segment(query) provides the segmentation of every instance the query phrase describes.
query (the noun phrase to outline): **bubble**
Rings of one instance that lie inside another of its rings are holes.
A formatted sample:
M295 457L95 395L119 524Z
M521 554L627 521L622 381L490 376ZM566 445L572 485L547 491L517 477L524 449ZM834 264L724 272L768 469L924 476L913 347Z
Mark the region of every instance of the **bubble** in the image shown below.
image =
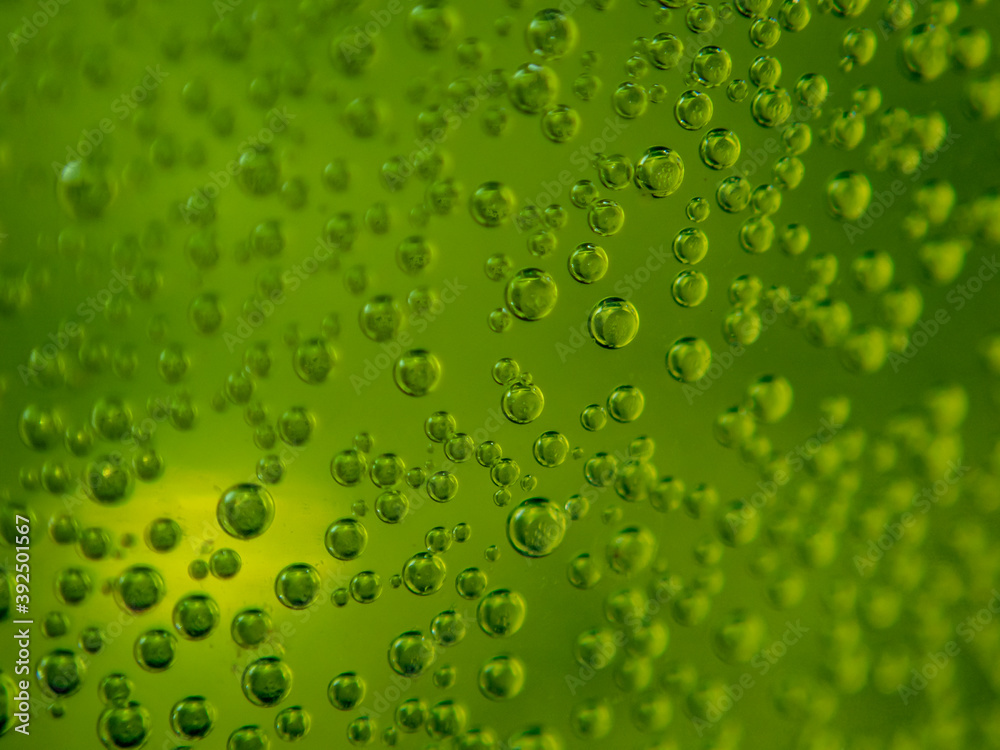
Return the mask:
M129 701L104 710L99 717L97 730L98 736L104 746L110 750L115 750L127 748L138 748L145 744L150 734L151 728L150 716L148 711L135 701Z
M559 84L558 77L549 67L532 63L527 63L519 67L511 77L508 89L508 94L512 104L519 110L528 114L537 114L552 105L558 93Z
M533 454L537 463L544 467L553 468L562 464L569 454L569 443L565 436L556 431L548 431L541 434L535 441L533 445Z
M435 390L441 379L442 367L438 357L425 349L411 349L398 358L394 367L394 379L396 384L403 393L416 397L424 396Z
M488 582L486 574L477 568L468 568L460 573L456 578L456 590L461 597L468 600L474 600L479 598L482 594L486 587Z
M238 484L227 490L220 499L217 508L217 520L224 531L235 538L246 540L260 536L270 527L274 516L274 501L266 489L257 484Z
M275 716L275 731L281 740L290 742L304 738L308 733L311 727L311 718L308 712L300 706L292 706L282 710Z
M238 645L244 648L253 648L266 640L272 629L271 617L261 609L252 609L243 610L235 615L232 621L230 630L233 641Z
M961 30L955 38L952 53L957 64L966 71L981 67L989 57L992 41L986 29L968 27Z
M538 12L533 16L526 29L526 42L529 49L536 55L545 60L552 60L562 58L574 48L578 35L575 21L560 10L549 8Z
M113 505L124 501L130 496L134 485L133 477L127 465L121 462L120 455L105 455L97 458L87 464L84 475L86 487L94 500L103 505Z
M685 15L684 19L689 29L697 34L703 34L715 28L716 19L715 12L715 8L704 3L696 3L690 7ZM723 11L726 13L731 17L731 11Z
M450 549L454 541L450 532L443 527L439 526L431 529L425 534L425 545L429 553L433 554L445 552Z
M325 540L325 545L328 552L337 559L346 561L355 559L363 553L367 544L368 536L367 531L360 521L352 518L342 518L330 525L326 531Z
M739 139L734 132L725 128L717 128L708 132L702 140L700 146L700 155L704 164L712 169L719 170L726 169L734 166L739 159L741 147Z
M598 670L606 668L612 661L617 653L617 648L614 634L609 630L601 628L588 630L580 633L574 645L574 655L578 663L582 666Z
M98 688L99 696L103 703L119 706L126 704L134 689L134 684L127 676L121 673L112 673L103 678Z
M641 190L649 193L656 198L661 198L669 196L679 188L684 179L684 164L678 153L666 147L658 146L647 149L636 165L634 178L636 186Z
M606 556L609 567L617 573L625 575L632 575L649 567L652 563L657 550L656 538L648 529L636 527L628 527L620 531L609 543L606 550Z
M588 223L592 231L602 236L610 236L619 233L624 225L625 217L624 209L615 201L607 199L596 200L589 208L588 215Z
M175 605L173 612L173 623L176 630L184 637L190 640L198 640L208 637L218 624L220 615L218 604L209 595L194 593L180 598Z
M708 280L701 272L693 270L681 271L675 278L671 287L672 298L683 307L694 307L700 305L708 294Z
M710 97L702 92L695 90L688 90L681 94L675 105L675 118L680 126L691 131L698 130L706 126L713 116L713 105Z
M672 244L673 253L679 262L691 265L699 263L706 257L708 250L708 239L705 233L697 228L686 228L679 231L675 237Z
M69 696L77 692L81 686L86 672L85 664L78 655L68 649L56 649L46 654L39 660L36 670L36 675L41 691L51 698L57 698Z
M515 360L508 358L500 358L494 365L492 369L493 380L499 385L505 385L516 379L520 374L520 366Z
M754 212L758 214L767 215L773 214L777 212L781 205L781 192L771 184L761 185L754 189L751 198L751 202Z
M579 113L574 109L566 105L558 105L547 110L541 120L542 131L548 139L555 143L564 143L572 139L578 134L582 121Z
M648 107L649 95L645 88L641 84L631 81L621 83L612 94L612 105L616 113L621 117L627 119L633 119L639 117L645 113Z
M521 594L505 589L497 589L492 592L482 599L477 609L477 620L482 631L492 637L503 637L515 634L521 629L526 615L526 604Z
M303 609L309 606L315 601L320 589L320 576L314 567L305 563L296 563L287 566L280 571L275 581L275 593L280 602L291 609ZM329 540L330 534L329 529L327 535L328 542L327 546L329 552L330 548Z
M849 221L854 221L860 218L868 209L872 196L872 188L865 174L853 171L845 171L839 173L829 181L826 189L829 207L834 216L839 219Z
M60 424L56 415L51 411L32 404L24 409L20 416L18 426L20 435L25 445L32 449L40 451L47 450L55 445L59 436Z
M751 113L755 121L761 126L767 128L777 127L785 123L791 115L792 109L791 99L787 91L779 86L775 88L761 88L751 101Z
M458 480L455 475L447 471L440 471L431 476L427 482L427 492L429 497L436 502L445 503L453 499L457 493L458 489Z
M216 716L216 709L202 696L190 696L174 704L170 714L170 724L175 734L184 740L196 740L201 739L208 735L214 727Z
M365 336L374 342L383 342L391 339L398 334L402 324L402 312L398 304L391 295L379 295L373 298L362 307L359 317L360 327Z
M66 163L59 173L57 183L57 192L61 205L73 218L85 220L100 217L113 201L117 193L117 184L109 179L103 170L97 165L87 161L76 160Z
M147 631L139 636L135 642L134 651L135 658L140 667L151 672L160 672L170 667L174 661L176 650L176 637L169 631L157 629Z
M343 711L349 711L362 703L366 693L366 682L354 672L344 672L333 678L329 684L327 691L328 698L333 707Z
M363 454L355 449L346 449L335 455L331 462L331 475L342 487L354 487L363 480L367 471L367 463Z
M480 668L478 682L480 691L486 698L496 701L508 700L519 695L524 686L525 670L523 663L517 657L508 655L500 655L490 659Z
M684 43L672 33L660 33L655 36L649 45L648 52L651 62L658 68L662 70L670 70L680 62L684 52Z
M745 251L752 254L760 254L769 250L773 243L775 229L772 221L766 216L754 216L744 222L740 229L739 238L740 244Z
M793 398L792 386L785 377L774 375L765 375L756 380L748 389L745 399L748 408L754 416L762 422L770 424L780 421L791 409Z
M414 677L419 675L427 669L433 662L436 656L434 644L417 631L408 631L393 640L389 648L388 656L390 666L396 673L405 677Z
M118 398L109 398L105 397L98 400L93 408L91 416L91 423L96 432L108 441L122 440L131 430L133 419L131 409Z
M541 415L544 405L544 396L539 387L532 383L521 380L511 384L501 398L501 407L507 419L516 424L527 424L535 420Z
M270 746L270 741L264 730L257 726L249 725L234 730L230 735L227 741L226 750L269 750Z
M400 492L393 490L381 493L376 499L375 504L375 511L380 520L386 523L398 523L407 515L409 508L409 502L405 495Z
M602 577L602 573L599 563L587 553L581 553L572 559L567 567L567 576L571 585L578 589L583 590L591 589L599 583Z
M411 39L418 48L428 51L440 50L450 39L459 22L458 15L451 5L441 2L427 2L414 6L407 17L407 30Z
M90 528L81 531L79 537L79 548L82 555L88 559L93 560L99 560L104 558L109 553L111 545L110 537L107 531L99 528Z
M716 87L726 83L732 71L732 65L729 53L717 46L707 46L699 50L692 62L692 71L700 84L709 87Z
M251 662L243 672L241 685L245 697L254 705L267 707L276 705L286 698L292 686L292 673L290 668L280 659L276 657L264 657Z
M499 487L504 488L514 485L520 475L520 467L513 459L507 458L500 458L492 465L490 473L491 481Z
M567 519L563 510L549 500L542 498L533 498L524 501L511 512L507 521L507 539L516 551L527 557L542 557L551 554L561 543L565 535Z
M570 193L570 197L573 204L578 208L586 208L594 203L599 197L599 189L589 180L578 180L572 187Z
M162 575L154 567L143 565L135 565L126 569L118 578L115 585L115 597L119 604L128 611L135 613L145 612L152 608L162 600L166 593L166 586Z
M695 337L687 337L677 340L672 346L667 355L667 369L671 376L680 382L689 383L699 381L707 372L712 360L712 353L707 343L702 339Z
M642 413L644 406L644 397L642 393L636 386L624 385L615 389L609 396L607 402L607 412L616 422L625 423L635 421Z
M595 342L603 348L612 349L622 348L631 342L638 333L639 325L639 315L633 304L619 297L607 297L596 304L589 313L588 324L589 332Z
M779 19L783 28L791 33L799 32L805 29L811 19L812 12L810 6L806 0L784 0L779 10Z
M634 167L631 161L627 156L620 154L616 154L609 156L602 155L595 158L599 177L603 185L612 190L623 190L631 184L634 176Z
M536 268L526 268L519 271L508 284L505 295L506 305L518 318L527 321L536 321L548 316L555 307L558 296L558 291L555 281L549 273Z
M314 420L308 411L302 407L292 407L283 413L278 421L278 430L283 442L295 446L306 444L313 430Z
M740 176L732 176L721 182L717 190L716 196L719 206L728 213L737 213L743 211L749 204L752 193L752 186L746 179Z
M951 64L951 53L953 42L947 26L933 23L922 23L912 29L902 43L902 59L907 71L918 81L927 82L935 80L948 70Z
M428 552L421 552L414 555L404 564L402 574L403 582L408 590L420 596L426 596L434 593L441 589L446 578L447 572L446 566L442 558Z
M570 726L574 734L582 739L589 740L594 740L606 738L613 728L614 722L612 709L607 700L600 698L589 698L574 706L571 710L569 720Z
M476 458L478 463L482 466L488 468L494 465L502 456L502 450L501 446L493 441L484 441L476 450Z
M295 350L293 363L296 374L305 382L309 384L319 384L325 382L336 361L336 353L330 344L323 337L314 337L301 342Z

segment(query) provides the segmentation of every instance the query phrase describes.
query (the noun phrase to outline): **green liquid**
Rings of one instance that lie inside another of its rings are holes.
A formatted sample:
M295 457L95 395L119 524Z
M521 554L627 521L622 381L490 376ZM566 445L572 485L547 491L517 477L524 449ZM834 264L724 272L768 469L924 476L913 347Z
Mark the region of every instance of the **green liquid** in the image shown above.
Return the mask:
M1000 205L993 182L1000 80L990 46L998 16L989 4L768 1L717 5L593 0L546 9L521 3L228 2L64 3L10 2L0 11L9 44L0 64L0 388L1 436L0 733L25 747L254 748L372 746L447 748L980 748L1000 745L997 523L1000 483L995 436L1000 358L994 261Z

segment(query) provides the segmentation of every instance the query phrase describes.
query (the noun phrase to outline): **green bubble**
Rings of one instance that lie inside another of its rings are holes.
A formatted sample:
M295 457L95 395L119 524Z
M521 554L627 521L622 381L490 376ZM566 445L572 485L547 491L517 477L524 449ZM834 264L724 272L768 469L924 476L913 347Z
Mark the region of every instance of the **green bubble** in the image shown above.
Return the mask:
M639 327L639 315L634 305L627 300L617 297L607 297L596 304L591 310L588 321L589 332L594 341L603 348L610 349L619 349L629 344L637 335Z
M265 657L256 660L247 666L242 675L242 689L245 696L252 704L259 706L272 706L276 705L286 698L291 688L292 682L292 673L290 668L280 659L276 657Z
M176 630L184 637L190 640L200 640L209 636L218 624L220 615L218 605L213 598L206 594L195 593L187 595L178 600L173 609L173 623Z
M270 527L274 516L274 501L266 489L257 484L239 484L230 488L220 499L217 506L217 518L222 529L235 538L246 540L260 536Z
M522 628L526 614L526 603L524 599L519 593L505 589L496 589L481 600L477 609L477 620L483 632L494 638L511 636Z
M302 609L311 605L316 599L319 592L320 582L320 576L313 566L303 563L296 563L282 568L275 581L275 593L280 602L291 609Z

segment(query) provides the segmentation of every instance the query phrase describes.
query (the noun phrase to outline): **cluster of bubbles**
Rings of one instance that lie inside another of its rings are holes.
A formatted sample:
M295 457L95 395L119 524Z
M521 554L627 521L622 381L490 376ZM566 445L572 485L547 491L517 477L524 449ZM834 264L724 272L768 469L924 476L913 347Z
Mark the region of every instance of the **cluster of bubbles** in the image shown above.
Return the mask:
M586 14L612 10L607 0L522 14L516 1L492 27L497 37L524 40L517 64L483 73L498 51L482 37L462 36L472 11L436 0L372 13L372 23L328 33L335 3L302 2L281 19L275 8L227 3L207 29L178 25L161 30L160 52L181 71L195 47L249 71L256 49L291 21L290 40L317 29L340 88L327 87L296 53L251 78L245 95L253 111L272 113L283 96L304 104L316 89L352 142L341 153L379 154L375 166L331 154L314 167L321 194L282 146L306 141L306 130L282 125L235 156L234 197L259 214L229 250L230 204L218 183L170 203L169 224L157 219L108 242L107 257L130 281L82 311L66 343L35 345L18 372L32 396L17 404L16 439L41 462L20 467L18 490L64 506L46 518L48 542L66 548L52 578L56 608L39 618L45 639L65 639L103 595L140 624L129 652L142 677L191 668L227 635L244 658L236 690L255 710L273 708L273 735L290 742L305 738L323 705L286 705L301 696L295 653L265 654L288 614L323 607L349 617L360 607L406 596L411 613L429 601L436 616L404 622L382 643L383 671L339 671L325 691L351 745L397 744L416 732L464 749L561 750L564 736L615 744L621 714L659 749L678 713L713 729L711 749L736 746L742 726L726 715L737 701L718 664L699 661L686 632L698 633L721 665L757 668L784 641L767 609L729 605L728 592L752 577L770 611L792 615L816 587L823 614L815 671L791 671L768 687L775 711L805 729L803 747L840 747L833 719L865 690L891 698L953 629L945 611L989 588L999 570L981 516L998 510L997 455L971 481L943 481L966 457L962 432L974 395L962 384L935 385L877 432L851 422L852 399L839 395L819 402L823 429L786 453L773 430L813 395L771 366L749 379L713 418L710 436L761 477L758 491L731 498L716 483L687 481L656 467L675 463L688 429L656 402L657 439L633 433L626 451L595 450L591 441L634 426L655 394L629 374L580 410L581 444L545 422L562 407L559 385L502 356L491 368L504 424L461 432L457 417L437 404L463 351L411 342L444 308L436 273L455 243L438 239L431 222L454 216L484 246L509 247L515 231L526 234L527 261L496 251L482 264L497 299L485 322L494 334L539 331L571 316L604 362L655 350L663 392L701 395L778 319L818 349L833 350L850 375L874 375L930 337L925 302L958 282L973 249L1000 243L1000 196L924 174L955 140L957 122L985 130L1000 114L1000 76L990 71L991 34L957 20L988 8L892 0L877 10L864 0L639 3L652 31L631 41L624 61L579 48ZM436 409L422 423L428 456L378 451L365 431L330 457L326 483L336 499L308 540L320 553L287 559L267 570L267 594L230 608L206 586L247 579L242 558L282 538L297 501L282 483L295 450L318 446L329 394L372 346L381 349L394 398ZM75 637L45 650L31 669L55 719L98 673L97 738L108 749L145 747L163 719L176 743L224 742L227 750L267 750L272 732L259 724L234 725L213 700L185 689L162 718L141 704L128 670L98 662L113 633L88 621ZM144 153L120 167L109 146L92 146L57 169L49 187L70 224L37 240L40 257L58 259L91 288L101 242L81 228L110 218L162 171L207 164L204 140L183 144L154 116L155 89L131 117ZM585 155L583 169L563 184L568 203L535 206L512 178L483 173L463 186L444 147L396 155L398 104L369 84L394 48L383 35L397 11L410 46L433 63L405 87L418 141L442 143L473 115L486 138L498 140L533 118L547 154ZM208 507L230 548L192 537L185 508L146 523L141 534L79 522L75 504L131 517L171 467L156 446L162 424L184 434L235 406L261 455L247 480L228 479ZM496 564L508 548L522 570L558 570L552 602L589 591L599 607L573 609L570 647L553 660L572 697L570 709L534 725L523 691L552 688L525 639L542 637L553 621L533 576L514 586ZM452 689L461 677L442 655L474 636L482 639L472 681L483 700L511 704L516 730L503 736L477 722L478 700L397 695L378 717L364 707L380 684L429 676L434 688ZM67 104L68 68L97 90L117 77L106 47L58 35L30 96ZM648 215L681 270L635 295L608 296L610 281ZM473 515L480 472L489 482L497 528L457 521L422 529L421 543L387 562L368 549L391 526L411 530L424 501ZM899 728L892 746L917 747L924 736L947 746L972 733L953 698L962 670L947 669L926 690L941 702L915 730ZM303 284L326 288L336 276L350 308L350 331L337 311L282 329L278 348L263 339L288 296ZM914 86L955 80L956 93L923 112L890 104L895 84L843 84L891 54ZM222 140L235 133L237 109L200 73L181 84L182 113ZM12 263L0 270L0 312L15 319L49 294L60 269ZM813 70L789 77L774 50L839 21L831 79ZM16 121L29 100L19 65L34 71L40 56L27 52L0 72L0 106ZM885 535L920 503L948 508L960 498L967 515L933 526L923 514L889 543L894 557L882 564ZM689 332L694 316L714 313L708 276L735 266L755 271L712 280L727 296L716 339ZM910 254L853 243L894 206L903 214L893 241L917 248ZM151 347L136 347L117 332L179 294L182 332L160 312L143 322ZM38 522L40 502L15 500L3 490L0 536L13 545L15 514ZM596 150L584 138L611 121L654 136ZM838 226L836 241L799 221L777 220L808 199ZM241 354L204 394L205 340ZM283 366L295 376L288 397L313 401L270 408L265 385ZM56 406L65 391L81 393L99 377L119 384L78 411ZM155 560L181 557L186 535L196 553L180 591ZM982 637L975 660L983 683L997 684L997 638ZM300 230L318 212L318 250L292 273L285 266L302 255ZM838 166L818 176L804 164L814 141L835 152ZM137 397L134 375L149 362L168 396ZM217 273L233 264L253 277L243 296L224 291ZM103 7L124 40L136 2L109 0ZM979 351L990 375L1000 376L1000 333L983 337ZM663 543L690 520L692 568ZM527 469L545 478L577 472L580 491L560 497ZM798 264L807 288L774 283L778 261ZM0 568L0 620L11 619L11 571ZM182 293L168 253L174 246L195 282ZM365 264L381 248L404 288ZM458 564L459 552L490 534L479 564ZM371 177L385 193L358 206L356 185ZM654 315L654 287L677 305L668 321ZM886 175L914 181L909 196L886 190ZM996 741L995 710L979 732L981 745ZM727 49L718 40L732 23L745 39ZM349 574L331 593L324 579L330 568ZM835 564L854 550L858 577ZM685 208L679 228L662 219L676 206ZM0 673L0 692L9 705L14 683ZM0 400L21 396L3 375ZM456 77L439 64L446 52L460 69ZM0 735L11 730L9 711L0 715Z

